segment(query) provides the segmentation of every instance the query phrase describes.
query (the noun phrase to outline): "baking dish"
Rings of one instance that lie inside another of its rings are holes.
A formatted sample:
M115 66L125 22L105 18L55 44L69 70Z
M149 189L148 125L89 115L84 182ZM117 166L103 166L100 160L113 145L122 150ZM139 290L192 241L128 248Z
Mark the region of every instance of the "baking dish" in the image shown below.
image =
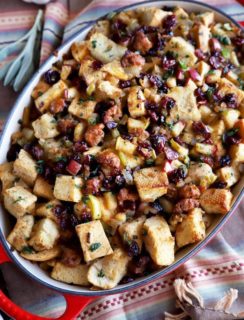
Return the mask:
M198 244L186 247L177 253L175 262L170 266L127 284L120 285L113 289L92 291L86 288L70 285L53 280L41 269L36 265L22 258L16 251L12 251L6 239L10 229L10 225L8 217L2 207L0 215L0 237L2 248L0 248L0 263L12 261L28 275L40 283L50 288L63 293L67 303L67 308L65 312L59 319L74 319L88 303L100 296L118 293L132 289L164 276L177 268L204 247L216 234L229 219L243 196L244 190L244 180L243 178L234 189L234 200L231 211L224 216L217 216L208 230L206 238ZM67 52L72 43L84 39L94 23L91 23L81 30L56 51L41 67L29 82L20 95L15 104L6 123L0 142L0 163L4 163L10 141L11 135L18 127L18 120L21 118L24 107L28 105L30 101L30 93L37 83L43 72L50 68L53 63L61 58L63 54ZM148 7L155 6L159 7L166 6L179 6L189 11L196 11L201 12L210 10L214 12L218 21L231 22L237 25L237 23L227 16L216 9L207 5L192 1L148 1L131 5L120 9L119 11L124 10L134 9L138 7ZM40 317L29 314L16 306L0 291L0 308L15 319L45 319Z

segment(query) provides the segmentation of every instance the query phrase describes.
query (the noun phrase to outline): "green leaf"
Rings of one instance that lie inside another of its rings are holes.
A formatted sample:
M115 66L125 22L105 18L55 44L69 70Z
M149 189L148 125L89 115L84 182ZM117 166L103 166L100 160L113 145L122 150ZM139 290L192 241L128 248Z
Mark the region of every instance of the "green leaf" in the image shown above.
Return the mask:
M89 248L89 250L93 252L94 251L101 247L101 243L97 242L92 244L91 244Z
M95 49L97 44L97 42L98 41L94 40L90 43L92 43L92 48Z
M188 69L188 66L185 64L186 63L180 60L178 62L180 66L181 69L184 70Z
M222 51L222 55L225 59L229 59L230 57L230 50L227 48L223 48Z
M32 254L34 252L33 248L29 246L25 246L24 248L23 246L22 252L26 254Z
M101 269L97 274L97 276L101 278L105 276L103 269Z

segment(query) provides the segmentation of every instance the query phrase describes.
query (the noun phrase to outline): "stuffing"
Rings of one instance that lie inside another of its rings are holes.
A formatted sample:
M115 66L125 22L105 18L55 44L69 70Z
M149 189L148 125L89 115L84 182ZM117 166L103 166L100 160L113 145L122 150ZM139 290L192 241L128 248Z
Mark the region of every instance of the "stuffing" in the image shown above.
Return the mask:
M128 109L131 117L134 118L140 117L146 115L145 102L145 97L142 91L142 88L138 86L133 86L130 90L128 96Z
M38 176L35 182L33 190L33 193L37 196L48 199L50 200L54 198L53 191L53 186L50 184L43 178L39 176Z
M217 175L222 182L226 183L226 187L231 187L235 184L237 183L240 178L240 173L237 167L231 166L227 166L223 167L217 171Z
M58 246L56 246L50 249L45 249L41 251L37 252L32 251L32 248L28 247L24 248L20 254L22 257L28 260L35 262L42 262L47 261L50 265L52 260L60 256L61 250L62 249Z
M83 251L85 262L89 262L95 259L111 254L113 251L111 247L102 225L99 220L95 220L84 224L77 225L75 229L80 241L81 247Z
M231 157L233 161L239 163L239 162L242 163L244 162L244 143L241 143L237 145L232 145L230 148L230 152L229 152Z
M103 130L105 126L101 123L100 124L92 125L89 126L86 131L84 135L85 140L88 144L89 146L93 147L99 144L103 139L105 134Z
M169 15L173 13L172 12L163 10L155 7L151 7L153 8L142 8L138 9L139 18L142 25L150 26L154 27L158 27L162 25L163 19Z
M164 266L170 265L174 260L174 252L175 240L172 236L170 231L169 226L166 221L162 216L156 216L150 218L146 220L143 226L143 238L146 248L150 255L152 259L157 265Z
M230 209L233 196L231 192L231 191L224 189L216 189L210 188L203 192L200 198L200 204L203 209L209 214L226 214Z
M70 267L59 262L56 262L53 268L51 273L51 277L56 280L66 283L84 286L88 286L89 284L87 277L87 274L89 266L88 265L80 264L76 266Z
M83 182L82 178L78 177L71 176L65 175L61 175L56 177L56 179L53 193L55 198L59 200L75 202L79 202L80 201L82 196L81 189Z
M237 106L238 106L243 103L244 99L244 91L240 89L231 82L229 81L225 78L220 78L218 82L218 92L220 96L224 96L228 94L234 94L236 98Z
M53 138L59 135L59 131L57 129L57 122L53 116L49 113L46 113L32 123L33 128L35 137L39 139L46 139Z
M32 213L35 207L35 202L37 201L37 197L23 187L21 186L15 186L4 191L3 195L5 208L14 216L18 218L26 214L27 213Z
M192 183L197 185L204 186L208 187L210 185L217 179L217 176L213 173L212 169L209 164L203 163L191 163L189 168L187 177L185 181L188 183Z
M122 95L122 90L119 88L113 85L108 81L98 81L95 93L97 100L103 100L111 98L111 99L118 98Z
M95 101L91 101L89 100L85 101L82 99L74 98L69 106L68 111L70 113L78 118L88 120L92 115L95 111L96 102Z
M97 155L97 160L100 165L101 163L102 170L105 174L107 176L112 176L117 175L120 171L121 173L121 165L120 158L111 150L108 149L101 152Z
M167 174L164 172L162 172L162 169L158 167L149 167L151 168L146 168L138 170L134 172L134 180L141 200L147 202L152 202L166 193L167 193L168 181Z

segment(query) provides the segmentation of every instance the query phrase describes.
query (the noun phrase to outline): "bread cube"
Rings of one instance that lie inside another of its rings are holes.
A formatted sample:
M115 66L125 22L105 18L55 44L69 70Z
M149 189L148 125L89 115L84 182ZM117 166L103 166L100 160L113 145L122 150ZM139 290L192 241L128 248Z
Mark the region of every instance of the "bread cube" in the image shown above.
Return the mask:
M49 88L48 90L37 98L35 99L35 103L36 107L39 111L43 113L44 112L48 109L52 101L62 96L63 93L65 89L69 88L63 80L60 80Z
M96 102L94 101L83 101L80 99L76 98L74 99L73 99L68 109L68 112L77 117L83 119L88 119L91 117L95 110Z
M12 172L13 168L13 162L6 162L0 165L0 178L2 177L2 173L3 174L6 172Z
M93 59L89 56L89 57L83 59L81 63L80 64L79 74L85 81L88 86L94 84L99 80L101 80L104 78L104 74L101 69L95 71L93 65L95 64L93 64L95 60Z
M87 43L84 41L80 41L82 42L74 42L71 47L71 53L75 60L79 63L81 63L85 56L89 54L88 48L87 47Z
M17 250L21 252L24 247L28 246L27 240L30 238L31 233L34 223L34 217L31 215L26 215L17 219L17 221L13 229L9 235L8 234L7 240L11 245L13 247Z
M208 27L202 24L199 24L196 28L196 39L198 48L200 48L203 52L207 52L209 49L210 30Z
M238 169L239 168L237 168L233 166L225 166L217 171L217 174L221 181L225 182L226 183L228 188L232 186L236 183L237 183L240 177L240 173Z
M152 202L156 200L158 198L167 193L168 182L168 178L166 173L161 171L163 170L159 167L148 167L150 168L146 168L138 170L134 172L134 180L140 197L142 201L148 202Z
M29 245L31 245L36 251L40 251L53 248L57 241L59 237L59 229L56 223L52 220L48 218L44 218L39 221L34 225L31 238L29 241Z
M32 123L33 128L35 137L39 139L46 139L53 138L59 135L59 131L57 129L57 122L55 118L49 113L46 113L33 122Z
M2 191L3 191L12 187L13 187L16 181L20 179L14 175L13 174L11 171L6 171L1 173L0 174L1 187Z
M214 153L216 150L216 146L214 145L202 143L196 143L196 144L193 149L193 151L194 151L201 154L206 155L210 155L214 154Z
M208 27L209 26L214 22L214 14L211 10L211 12L205 12L198 15L198 16L200 20L204 25Z
M104 63L112 62L114 60L118 59L120 60L122 56L123 56L127 49L126 47L117 44L113 41L111 40L101 33L97 32L99 33L94 33L90 38L88 42L88 47L92 56L100 61Z
M136 150L137 146L131 142L122 138L119 136L116 141L115 149L122 152L133 155Z
M202 215L203 215L203 211L198 208L196 208L192 210L183 218L182 222L177 225L175 234L176 242L177 246L180 248L186 245L200 241L205 238L205 226Z
M227 109L222 112L222 118L224 122L227 129L229 129L233 128L233 127L237 121L240 115L240 111L235 109Z
M87 265L79 265L70 267L59 262L56 262L53 268L51 273L51 277L56 280L66 283L74 284L77 285L88 286L89 284L87 277L88 270L89 266Z
M84 135L86 130L87 125L86 121L82 120L84 121L79 122L75 127L74 132L74 139L75 143L76 141L80 141L84 139Z
M97 99L99 100L112 99L119 98L122 94L122 90L119 88L113 85L108 81L98 81L98 82L95 94Z
M147 128L150 123L150 120L148 118L134 119L129 117L127 123L129 133L130 132L132 132L137 129L143 129L143 130Z
M111 254L103 258L98 260L91 265L88 271L88 281L97 287L104 289L109 289L114 288L127 273L127 268L130 258L123 250L118 248Z
M174 237L172 237L169 226L165 219L161 216L156 216L150 218L145 221L143 228L143 237L146 249L149 253L152 259L157 265L162 266L167 266L174 262L174 251L175 241Z
M66 175L61 175L56 177L56 179L54 189L54 197L59 200L75 202L79 202L80 201L82 197L81 188L83 184L83 182L82 178Z
M131 117L134 118L140 117L146 115L145 102L145 97L140 86L134 86L130 88L128 96L128 109Z
M135 167L140 166L144 163L144 159L142 157L126 154L122 152L119 151L118 154L121 162L124 167L128 167L132 169L137 168Z
M198 108L196 98L194 94L195 87L190 84L191 80L188 85L184 87L177 87L171 88L170 92L167 95L175 100L176 104L172 109L170 112L170 119L171 119L175 122L179 120L186 120L199 121L201 118L201 114Z
M208 164L204 163L191 163L189 168L187 177L185 180L186 183L191 183L202 186L207 187L213 183L217 178L217 176L213 173L212 169Z
M240 119L234 124L234 128L237 128L238 129L238 133L242 139L242 143L244 143L244 119Z
M25 181L28 185L33 186L37 177L38 174L36 166L36 161L32 159L32 157L23 149L21 149L18 155L18 157L14 162L13 169L13 173L17 176Z
M45 198L50 200L54 198L53 191L53 186L50 184L43 178L39 176L36 180L35 183L33 190L33 193L38 196L41 197Z
M95 220L90 222L82 224L76 226L76 231L80 241L84 256L85 262L89 262L95 259L111 254L113 251L107 238L100 220Z
M143 8L138 10L139 16L139 20L140 20L142 25L145 25L154 27L158 27L162 25L162 22L165 17L172 14L172 12L166 11L163 10L155 7L146 7L148 8Z
M197 60L197 58L195 55L195 50L194 46L187 41L181 37L173 37L166 43L164 51L166 52L171 51L172 51L178 54L178 59L185 64L190 67L194 66ZM184 89L186 88L181 87Z
M58 222L58 219L55 213L54 212L54 208L62 203L56 199L55 199L43 204L42 204L36 208L35 212L35 216L38 216L48 218L56 222Z
M134 220L124 223L119 227L119 231L120 235L122 238L125 245L127 245L131 243L131 241L135 241L138 245L138 246L141 251L143 239L142 238L142 228L145 221L145 217L143 216Z
M4 205L7 210L14 216L18 218L22 216L26 213L32 213L35 207L35 202L37 201L37 197L23 187L21 186L16 186L9 189L5 190L3 194L4 200Z
M231 82L225 78L220 78L218 82L219 86L219 88L218 86L220 96L224 96L227 94L234 94L236 97L236 99L238 106L244 101L244 91L240 89Z
M244 143L241 143L237 145L232 145L230 148L230 155L231 157L234 162L239 162L243 163L244 161Z
M205 213L214 214L226 214L231 208L231 204L233 196L231 192L231 191L223 189L216 189L210 188L203 192L200 198L200 204L202 208L207 212Z
M40 80L34 88L31 95L34 98L32 99L36 99L45 93L50 87L50 85L44 81L42 80ZM27 111L26 107L24 112L28 112ZM28 113L30 110L29 108Z
M21 255L24 258L31 261L38 262L44 262L44 261L48 263L48 266L52 266L50 265L56 261L54 259L59 256L60 256L61 251L61 247L59 246L54 246L53 248L40 251L37 252L29 250L25 250L25 248L22 250Z

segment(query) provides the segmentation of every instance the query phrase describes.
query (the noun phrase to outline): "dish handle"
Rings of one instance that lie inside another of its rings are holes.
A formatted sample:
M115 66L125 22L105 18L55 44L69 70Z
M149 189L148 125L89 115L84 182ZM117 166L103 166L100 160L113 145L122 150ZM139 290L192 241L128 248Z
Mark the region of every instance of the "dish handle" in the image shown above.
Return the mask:
M18 320L52 320L51 318L47 318L35 315L28 312L22 309L13 302L6 296L2 290L0 290L0 309L13 319ZM71 320L75 319L80 313L91 301L95 299L94 297L76 296L75 295L63 294L67 304L66 309L63 315L54 319L65 320ZM7 262L12 262L0 243L0 264Z

